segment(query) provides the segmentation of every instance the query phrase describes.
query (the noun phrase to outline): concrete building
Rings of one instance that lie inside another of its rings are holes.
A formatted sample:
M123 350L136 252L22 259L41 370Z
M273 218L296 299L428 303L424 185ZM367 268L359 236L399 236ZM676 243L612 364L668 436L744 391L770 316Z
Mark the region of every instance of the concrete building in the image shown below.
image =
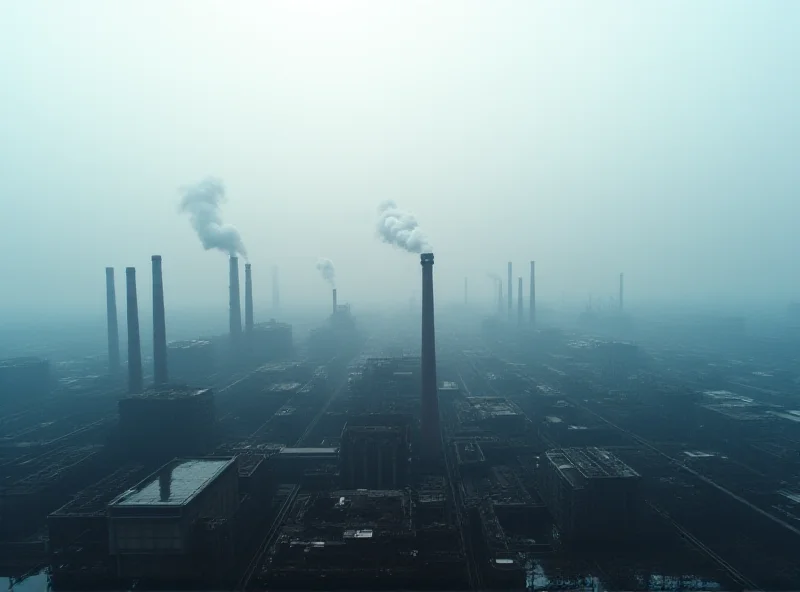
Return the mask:
M550 511L564 539L571 542L604 541L628 538L635 530L638 512L640 475L612 453L598 448L563 448L547 451L540 460L537 479L537 485L542 499Z
M122 451L132 458L163 460L176 457L207 454L213 448L216 417L213 392L209 389L200 389L183 386L172 386L147 391L127 397L119 401L119 443Z
M238 481L239 477L236 458L207 457L196 459L177 459L168 463L134 487L123 493L110 502L108 508L109 553L116 558L117 578L155 578L162 582L172 580L190 581L204 578L207 573L222 568L226 561L233 561L229 525L237 510L239 502Z
M410 428L408 418L398 415L376 415L363 416L349 420L342 431L340 454L340 470L343 487L350 489L396 489L404 487L408 482L410 470Z

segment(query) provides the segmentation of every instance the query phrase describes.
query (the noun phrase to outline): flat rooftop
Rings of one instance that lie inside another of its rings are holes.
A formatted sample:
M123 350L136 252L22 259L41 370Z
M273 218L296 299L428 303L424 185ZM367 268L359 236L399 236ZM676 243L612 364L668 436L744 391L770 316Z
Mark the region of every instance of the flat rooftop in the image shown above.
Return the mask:
M159 399L163 400L186 399L209 396L212 392L211 389L191 387L180 385L168 386L149 389L141 393L129 395L125 399Z
M558 471L575 487L581 487L586 480L594 479L623 478L638 478L639 474L611 452L595 447L589 448L569 448L549 450L546 454L548 460L557 467Z
M290 456L336 456L338 453L338 448L332 447L285 447L280 451L279 455Z
M468 400L472 407L478 412L480 417L483 418L509 416L517 416L522 415L521 410L513 403L502 397L467 397Z
M151 506L180 506L185 505L236 460L232 458L207 458L205 459L180 459L172 461L151 475L134 487L114 499L109 505L120 507Z

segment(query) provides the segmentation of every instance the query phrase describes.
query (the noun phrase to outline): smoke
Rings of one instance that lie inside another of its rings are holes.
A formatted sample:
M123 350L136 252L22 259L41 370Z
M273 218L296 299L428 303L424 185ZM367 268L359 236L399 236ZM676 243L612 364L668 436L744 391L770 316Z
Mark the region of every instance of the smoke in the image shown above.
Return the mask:
M324 258L320 258L316 264L316 268L321 274L324 280L328 282L332 287L335 287L335 269L332 261Z
M192 225L206 250L217 249L227 253L232 256L241 255L246 259L247 254L239 233L235 227L223 223L219 205L225 201L225 190L221 180L210 177L194 185L181 188L183 196L180 203L179 211L188 214Z
M377 234L382 241L412 253L430 252L431 248L420 228L416 219L412 214L398 209L394 201L385 201L378 207L379 218L377 226Z
M494 281L502 281L500 277L496 274L492 272L487 272L487 277L493 280Z

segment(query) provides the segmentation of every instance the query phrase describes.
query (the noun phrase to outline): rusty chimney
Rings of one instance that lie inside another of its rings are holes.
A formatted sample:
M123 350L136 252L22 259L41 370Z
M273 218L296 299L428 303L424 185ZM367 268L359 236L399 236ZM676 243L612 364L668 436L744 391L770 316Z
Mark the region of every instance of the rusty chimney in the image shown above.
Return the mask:
M508 288L507 298L508 302L507 307L508 320L511 321L512 315L513 298L512 295L513 291L512 276L512 262L508 261L508 266L507 273L508 277L508 281L507 290Z
M530 306L529 315L529 323L533 326L535 326L536 320L536 308L535 285L535 261L530 261L530 292L529 297L530 301L529 308Z
M522 326L523 320L523 278L519 276L518 281L518 324Z
M105 272L106 276L107 308L108 353L109 363L109 367L112 374L116 374L119 370L120 364L119 337L116 301L114 267L107 267Z
M333 314L335 315L337 311L337 289L333 287L332 292L332 306Z
M623 310L623 300L624 274L620 272L619 279L619 311L622 312Z
M158 254L151 257L152 264L153 314L153 345L154 367L154 384L162 385L168 382L167 349L165 317L165 311L162 270L162 258Z
M240 294L238 264L238 257L230 256L229 303L229 329L231 338L238 338L242 331Z
M131 394L140 393L143 389L143 381L138 312L138 307L135 268L127 266L126 271L127 304L128 361L128 389Z
M253 329L254 324L253 309L253 298L252 285L251 264L246 262L245 267L245 330L250 333Z
M422 269L422 330L421 353L421 420L422 456L429 458L437 458L441 450L441 437L439 425L438 390L436 366L433 277L434 254L430 253L423 253L420 257Z

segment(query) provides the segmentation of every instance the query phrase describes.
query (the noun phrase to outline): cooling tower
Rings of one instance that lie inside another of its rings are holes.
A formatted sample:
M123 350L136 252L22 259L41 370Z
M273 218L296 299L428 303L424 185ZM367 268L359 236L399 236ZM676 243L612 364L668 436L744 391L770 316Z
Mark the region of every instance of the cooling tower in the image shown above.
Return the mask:
M251 264L246 262L245 267L245 329L247 332L251 332L254 326L253 305L252 277L251 272Z
M106 267L107 316L108 346L109 367L112 374L116 374L119 370L120 364L119 338L115 286L114 267Z
M438 392L436 365L433 278L433 271L434 255L430 253L423 253L420 258L422 269L422 330L421 353L421 422L422 456L429 459L437 458L441 449L441 438L439 425Z
M154 367L154 384L162 385L168 382L167 349L165 317L165 311L162 270L162 261L161 256L155 255L151 257L152 265L153 315L153 345Z
M126 270L127 304L128 361L128 389L131 394L140 393L143 389L143 381L138 312L138 307L135 268L129 266Z
M231 338L238 338L241 334L242 330L241 313L240 294L238 264L238 257L231 255L230 261L229 298L229 327Z

